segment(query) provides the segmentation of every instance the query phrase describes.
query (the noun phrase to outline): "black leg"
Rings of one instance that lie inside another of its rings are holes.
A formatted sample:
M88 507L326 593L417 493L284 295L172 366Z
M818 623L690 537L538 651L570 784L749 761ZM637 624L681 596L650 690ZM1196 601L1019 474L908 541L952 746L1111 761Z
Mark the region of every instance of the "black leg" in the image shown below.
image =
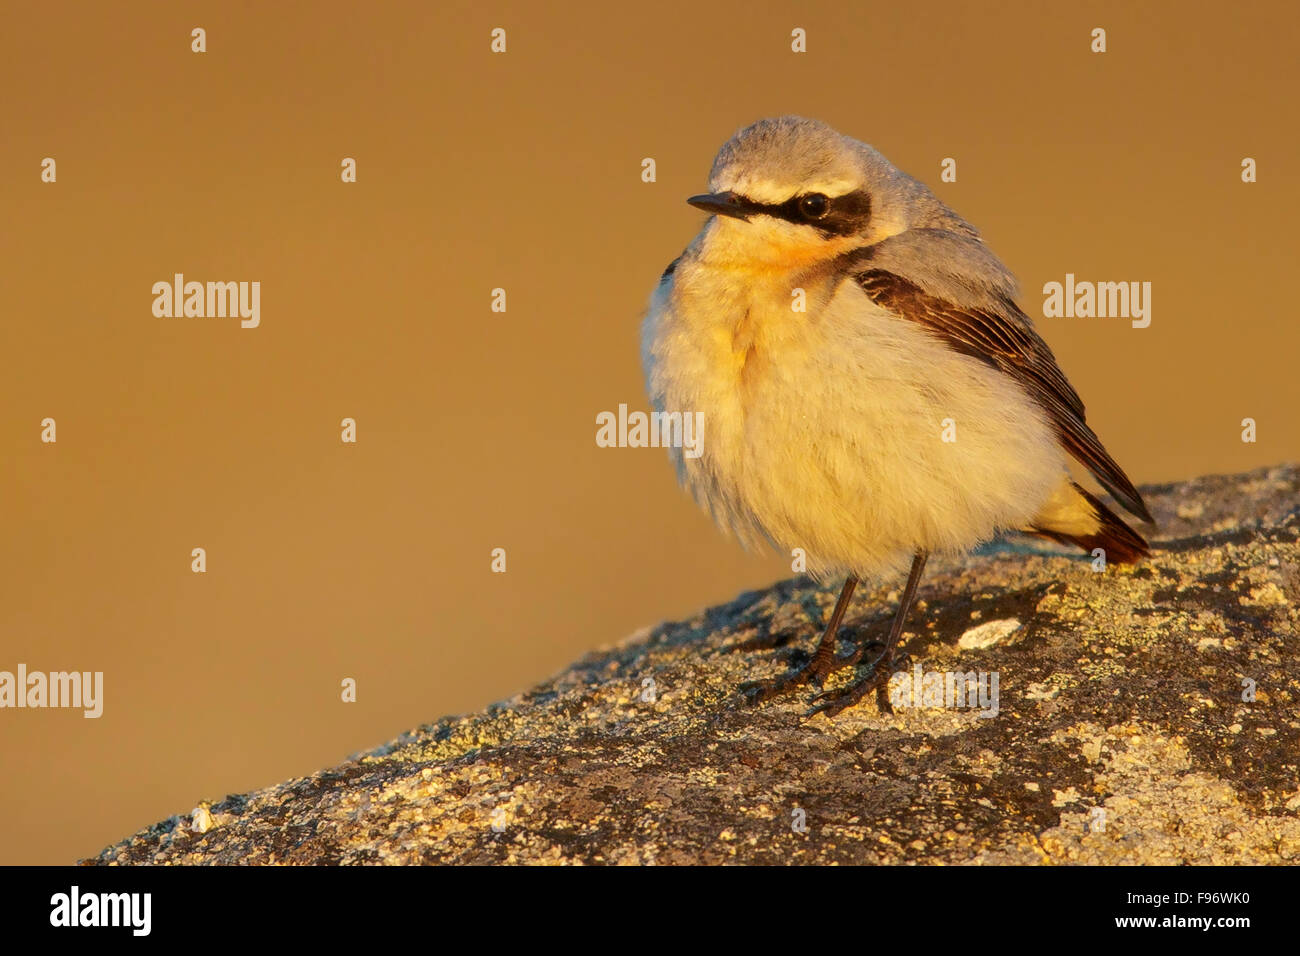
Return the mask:
M824 713L830 718L859 702L873 690L886 688L890 677L890 668L894 661L908 614L915 599L916 592L928 557L927 551L918 551L913 560L910 573L887 641L865 676L845 691L834 695L822 694L819 698L822 702L813 707L809 714ZM888 710L887 698L882 706Z
M842 667L855 663L861 652L849 659L838 658L836 654L837 633L859 579L851 574L845 582L828 623L811 660L803 667L787 675L768 681L752 682L743 686L742 690L753 704L782 695L811 682L820 684L829 674Z

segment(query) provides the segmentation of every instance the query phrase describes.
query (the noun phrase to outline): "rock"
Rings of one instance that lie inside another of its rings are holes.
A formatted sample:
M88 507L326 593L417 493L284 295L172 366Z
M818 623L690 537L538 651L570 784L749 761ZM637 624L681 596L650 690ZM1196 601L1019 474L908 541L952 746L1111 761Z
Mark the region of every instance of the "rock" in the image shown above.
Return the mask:
M1143 489L1160 526L1154 556L1137 567L1094 571L1090 560L1019 540L998 542L973 556L933 561L905 636L911 670L998 676L996 717L972 707L880 709L873 697L833 718L806 716L812 691L754 707L737 700L741 681L781 674L810 650L839 587L794 578L592 654L549 682L478 714L440 720L337 767L253 793L200 804L204 813L170 818L104 850L92 863L921 863L1300 863L1300 472L1289 466ZM849 610L847 634L882 636L895 609L883 599L898 581L862 591ZM989 621L996 637L956 644L975 621Z

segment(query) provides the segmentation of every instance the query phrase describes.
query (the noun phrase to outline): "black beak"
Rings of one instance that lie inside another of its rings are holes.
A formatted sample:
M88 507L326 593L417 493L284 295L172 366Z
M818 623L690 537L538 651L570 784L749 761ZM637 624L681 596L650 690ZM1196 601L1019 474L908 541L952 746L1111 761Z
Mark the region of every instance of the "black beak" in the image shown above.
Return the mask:
M747 220L753 211L749 203L736 193L730 192L723 192L715 194L702 194L691 197L686 201L692 206L713 214Z

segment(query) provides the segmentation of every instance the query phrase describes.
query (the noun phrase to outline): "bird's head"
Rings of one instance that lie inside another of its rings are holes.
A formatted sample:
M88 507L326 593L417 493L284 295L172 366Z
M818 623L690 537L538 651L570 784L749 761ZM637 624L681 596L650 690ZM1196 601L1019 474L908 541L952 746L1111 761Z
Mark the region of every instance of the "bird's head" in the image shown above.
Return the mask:
M818 121L791 116L762 120L742 130L723 146L712 167L708 193L689 198L688 203L714 215L702 238L701 256L718 265L757 272L806 270L918 226L934 226L947 217L962 223L920 183L895 168L872 147L845 136Z

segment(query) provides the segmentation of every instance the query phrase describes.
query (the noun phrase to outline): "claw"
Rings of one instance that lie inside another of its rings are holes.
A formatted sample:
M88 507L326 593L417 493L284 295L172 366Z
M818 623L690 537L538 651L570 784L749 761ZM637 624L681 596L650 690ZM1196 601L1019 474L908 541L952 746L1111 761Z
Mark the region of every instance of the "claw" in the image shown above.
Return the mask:
M805 716L810 718L818 714L824 714L829 718L860 702L870 693L885 689L895 654L881 642L873 641L865 646L878 648L880 653L872 663L864 677L844 690L837 692L822 691L813 698L814 704L807 712ZM886 694L881 693L878 700L878 706L883 713L893 713L892 706Z

